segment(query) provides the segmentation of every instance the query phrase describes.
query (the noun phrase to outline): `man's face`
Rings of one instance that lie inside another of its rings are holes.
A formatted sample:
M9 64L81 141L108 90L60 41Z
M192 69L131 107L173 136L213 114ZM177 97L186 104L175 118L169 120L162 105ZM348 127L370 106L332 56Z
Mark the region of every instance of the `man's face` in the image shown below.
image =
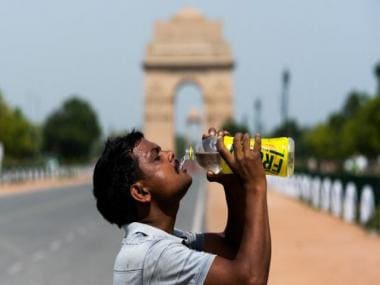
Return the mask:
M179 162L175 157L174 153L170 151L163 151L159 146L154 143L142 138L138 144L133 150L134 155L138 158L139 167L144 175L143 181L145 186L149 188L152 196L155 200L169 201L173 199L181 199L191 184L192 180L191 176L179 168Z

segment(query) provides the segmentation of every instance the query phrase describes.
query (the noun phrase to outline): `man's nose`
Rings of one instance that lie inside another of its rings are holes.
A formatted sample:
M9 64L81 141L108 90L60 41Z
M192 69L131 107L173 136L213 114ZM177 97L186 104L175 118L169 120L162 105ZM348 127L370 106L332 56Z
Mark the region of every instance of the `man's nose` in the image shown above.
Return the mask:
M167 157L169 162L172 162L175 158L175 156L173 152L171 151L167 151Z

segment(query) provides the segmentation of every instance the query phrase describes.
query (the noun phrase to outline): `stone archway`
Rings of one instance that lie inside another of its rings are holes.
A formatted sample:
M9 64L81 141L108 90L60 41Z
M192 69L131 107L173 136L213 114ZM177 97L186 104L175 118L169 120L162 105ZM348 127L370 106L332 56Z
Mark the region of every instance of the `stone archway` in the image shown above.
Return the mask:
M205 127L212 126L219 127L228 119L233 117L233 85L232 72L234 63L228 43L224 39L222 33L222 24L217 21L209 21L197 10L190 8L184 8L168 21L156 21L153 41L148 44L143 65L145 73L145 99L144 132L147 138L156 142L166 149L174 149L174 108L175 95L178 86L187 81L193 82L200 88L204 103Z

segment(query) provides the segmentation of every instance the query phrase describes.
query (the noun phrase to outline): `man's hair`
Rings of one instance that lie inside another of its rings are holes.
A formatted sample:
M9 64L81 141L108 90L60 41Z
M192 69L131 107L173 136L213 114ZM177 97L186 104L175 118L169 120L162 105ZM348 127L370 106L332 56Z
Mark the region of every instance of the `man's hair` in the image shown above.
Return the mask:
M109 138L106 143L104 150L97 162L94 170L93 179L93 193L95 197L97 208L104 218L112 224L116 224L120 227L125 224L136 221L137 217L136 201L132 197L130 193L130 186L143 176L139 168L137 159L133 154L133 149L144 136L141 132L133 130L126 135Z

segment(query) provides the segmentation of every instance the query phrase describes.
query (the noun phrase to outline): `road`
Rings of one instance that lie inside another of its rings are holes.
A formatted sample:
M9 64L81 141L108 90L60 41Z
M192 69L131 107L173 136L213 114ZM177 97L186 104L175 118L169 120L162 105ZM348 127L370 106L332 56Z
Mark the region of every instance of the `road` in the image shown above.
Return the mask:
M112 270L114 259L119 249L123 233L117 226L108 224L98 213L91 192L91 185L51 189L46 191L9 196L0 198L0 285L39 284L69 285L82 284L112 284ZM203 179L195 179L193 185L188 194L182 202L176 225L179 228L190 230L199 222L194 221L194 217L201 217L201 225L203 225L203 213L204 197L201 185ZM194 213L201 210L200 214ZM197 208L197 204L203 206Z

